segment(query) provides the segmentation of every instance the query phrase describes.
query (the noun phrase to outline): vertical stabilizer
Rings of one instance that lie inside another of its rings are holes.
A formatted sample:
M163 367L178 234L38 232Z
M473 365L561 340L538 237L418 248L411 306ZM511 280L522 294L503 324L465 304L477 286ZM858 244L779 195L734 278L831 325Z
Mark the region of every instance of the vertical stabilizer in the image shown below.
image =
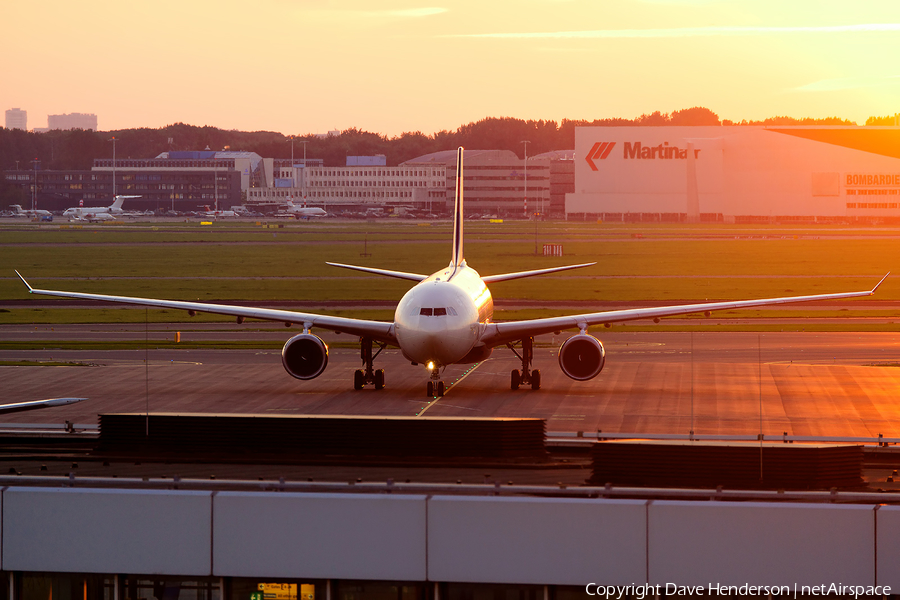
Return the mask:
M110 207L110 209L117 210L121 210L124 200L124 196L118 194L115 198L113 203Z
M456 171L456 186L454 212L453 241L451 264L452 267L458 267L464 265L463 242L463 157L464 147L458 147Z

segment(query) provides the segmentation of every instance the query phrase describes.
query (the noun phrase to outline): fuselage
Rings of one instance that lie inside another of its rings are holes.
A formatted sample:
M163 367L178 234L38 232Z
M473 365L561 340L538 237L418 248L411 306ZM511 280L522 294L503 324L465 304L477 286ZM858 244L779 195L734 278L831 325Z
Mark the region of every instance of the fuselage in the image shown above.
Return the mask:
M411 362L441 366L462 362L475 351L485 324L490 322L493 312L493 301L489 290L477 272L463 264L458 267L451 266L433 274L409 290L400 301L395 312L394 331L403 355Z
M76 217L89 214L93 215L100 214L109 214L110 210L109 207L79 207L75 208L69 208L64 211L62 216L67 217Z
M39 216L48 216L52 214L49 211L40 209L31 210L27 210L23 209L20 205L10 205L15 211L14 216L24 216L28 217Z
M84 214L94 214L107 213L111 215L125 214L121 207L125 198L136 198L140 196L116 196L112 205L101 207L85 207L83 206L68 208L63 212L63 216L72 218Z

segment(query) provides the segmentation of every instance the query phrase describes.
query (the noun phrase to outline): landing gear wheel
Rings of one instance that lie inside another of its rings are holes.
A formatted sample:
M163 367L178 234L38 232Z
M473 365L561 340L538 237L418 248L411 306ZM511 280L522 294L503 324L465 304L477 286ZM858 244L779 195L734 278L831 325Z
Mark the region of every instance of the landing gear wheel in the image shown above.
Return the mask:
M444 396L445 389L445 385L443 381L439 381L437 383L437 387L436 394L439 398Z
M379 347L377 352L373 352L373 339L362 337L360 340L360 355L364 368L356 371L354 375L354 389L360 390L367 384L374 384L375 389L379 390L384 388L384 369L374 370L373 365L374 360L387 345L387 343L377 342Z
M426 394L429 398L434 396L434 382L430 380L427 384L427 390Z
M533 391L540 389L541 381L540 370L531 368L534 355L534 339L531 337L521 339L521 354L516 348L513 343L507 343L507 347L522 361L522 370L513 370L511 374L511 390L517 390L521 386L530 385Z

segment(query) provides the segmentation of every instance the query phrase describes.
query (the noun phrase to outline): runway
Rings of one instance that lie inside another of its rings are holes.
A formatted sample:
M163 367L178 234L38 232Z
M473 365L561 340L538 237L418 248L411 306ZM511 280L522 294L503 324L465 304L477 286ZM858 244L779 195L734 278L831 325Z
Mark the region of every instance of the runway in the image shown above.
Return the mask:
M152 350L114 351L0 350L0 361L72 361L91 366L0 366L0 397L9 402L64 396L85 396L91 400L67 407L0 416L0 423L96 423L98 413L151 411L283 414L347 414L419 416L538 417L546 419L548 432L664 433L733 434L779 436L784 432L794 435L900 437L900 333L632 333L611 331L598 334L607 349L607 364L600 376L588 382L571 381L558 368L556 352L562 338L538 337L534 365L543 372L542 390L509 390L509 372L521 365L507 348L497 348L490 359L477 365L448 367L443 378L450 386L443 399L425 397L426 370L409 364L395 348L383 351L375 365L386 370L387 389L352 390L352 371L360 366L358 349L332 346L325 374L312 381L295 381L282 369L279 350ZM285 341L294 331L269 331L255 335ZM326 341L354 342L350 336L330 336ZM6 325L0 338L19 337ZM90 336L94 326L71 326ZM217 331L220 339L231 336L227 331Z

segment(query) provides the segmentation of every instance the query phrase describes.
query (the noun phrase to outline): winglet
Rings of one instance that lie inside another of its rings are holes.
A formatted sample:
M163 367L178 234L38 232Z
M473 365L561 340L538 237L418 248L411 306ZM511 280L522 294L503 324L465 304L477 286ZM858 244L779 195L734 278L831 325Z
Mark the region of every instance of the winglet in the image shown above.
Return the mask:
M33 293L33 289L21 275L17 270L14 270L19 278L24 283L27 288L29 293Z
M875 292L887 278L890 274L890 272L888 272L872 289L870 293L870 294L874 294Z

